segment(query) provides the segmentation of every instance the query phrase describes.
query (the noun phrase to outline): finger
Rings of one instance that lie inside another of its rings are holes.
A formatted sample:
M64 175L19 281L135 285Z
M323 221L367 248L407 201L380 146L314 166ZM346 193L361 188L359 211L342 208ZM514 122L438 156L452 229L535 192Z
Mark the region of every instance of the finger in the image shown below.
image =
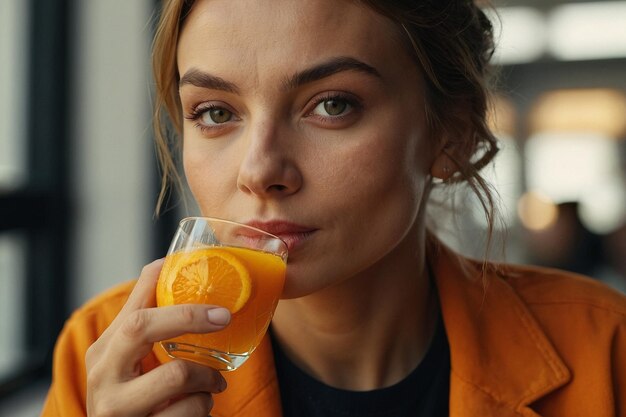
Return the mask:
M141 412L145 410L153 410L160 404L171 402L175 398L181 398L187 395L198 393L210 394L222 392L226 387L226 383L222 375L214 369L192 362L181 360L176 360L162 365L143 375L124 384L124 396L129 399L125 405L131 414Z
M230 319L230 313L224 308L199 304L182 304L171 306L138 310L131 313L120 324L114 336L110 339L106 354L110 357L106 362L115 369L123 376L133 375L137 362L150 352L154 343L176 337L186 333L209 333L223 329Z
M118 314L109 326L99 338L99 345L106 345L111 336L117 329L122 321L132 312L142 308L151 307L156 306L155 297L156 286L159 274L163 265L164 259L162 258L154 261L143 268L141 274L128 299Z
M190 417L208 417L213 405L213 397L209 394L201 393L197 393L188 396L180 400L175 402L166 408L151 415L157 417L177 417L181 416Z
M155 296L156 285L162 268L164 263L164 258L160 258L145 266L144 266L135 286L123 308L121 313L137 310L143 308L152 307L156 305Z

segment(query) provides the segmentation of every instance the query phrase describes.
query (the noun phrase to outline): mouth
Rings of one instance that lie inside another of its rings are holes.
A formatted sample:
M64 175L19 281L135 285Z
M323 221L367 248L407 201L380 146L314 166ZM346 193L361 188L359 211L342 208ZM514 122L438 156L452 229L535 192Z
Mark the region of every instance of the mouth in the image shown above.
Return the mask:
M300 245L319 229L276 219L275 221L252 221L244 223L247 225L264 231L280 238L287 246L287 247L290 252Z

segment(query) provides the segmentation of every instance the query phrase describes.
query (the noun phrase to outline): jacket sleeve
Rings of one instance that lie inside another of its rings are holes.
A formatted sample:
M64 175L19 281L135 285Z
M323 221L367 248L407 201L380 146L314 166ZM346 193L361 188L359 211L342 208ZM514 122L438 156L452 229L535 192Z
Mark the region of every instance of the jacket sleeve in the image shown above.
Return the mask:
M66 323L57 340L54 351L53 359L52 382L43 407L42 416L47 417L67 416L76 417L86 416L86 374L85 355L88 349L100 336L106 329L117 315L126 301L136 281L130 281L119 285L99 295L74 312Z
M614 395L616 407L616 416L626 416L626 317L625 317L615 334L612 346L613 364L612 370Z
M81 417L87 415L85 406L86 402L86 379L85 354L90 345L97 339L99 333L95 314L79 314L75 313L68 321L64 327L57 341L54 352L52 382L42 412L42 417L71 416Z

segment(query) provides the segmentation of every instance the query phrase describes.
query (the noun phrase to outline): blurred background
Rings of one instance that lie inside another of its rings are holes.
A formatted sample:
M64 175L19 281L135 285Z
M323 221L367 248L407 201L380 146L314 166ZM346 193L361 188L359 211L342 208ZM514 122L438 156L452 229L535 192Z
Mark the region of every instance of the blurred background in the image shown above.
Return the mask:
M38 416L48 384L52 347L57 334L72 310L100 291L136 276L144 264L163 255L177 220L186 213L176 196L171 197L168 211L157 220L153 214L160 181L151 133L151 80L149 62L155 0L0 0L0 353L0 415ZM590 275L626 292L626 1L495 0L498 15L490 13L498 34L498 50L493 60L498 70L497 94L491 121L502 147L494 165L484 171L500 195L500 218L490 256L512 262L553 266ZM459 240L445 229L438 230L447 242L466 254L483 257L485 224L477 199L461 189L453 198L462 215L450 222L468 238Z

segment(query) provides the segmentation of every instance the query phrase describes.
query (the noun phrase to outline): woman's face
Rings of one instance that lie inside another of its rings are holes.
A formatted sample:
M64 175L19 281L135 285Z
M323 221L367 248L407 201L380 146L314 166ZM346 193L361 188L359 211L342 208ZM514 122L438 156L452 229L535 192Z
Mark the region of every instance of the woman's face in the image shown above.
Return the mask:
M422 82L415 65L403 47L396 27L389 21L358 2L331 0L203 0L196 2L181 31L177 57L184 122L183 160L187 181L203 215L250 223L282 237L289 245L288 277L284 294L287 298L302 296L358 274L391 258L390 254L416 230L417 215L428 170Z

